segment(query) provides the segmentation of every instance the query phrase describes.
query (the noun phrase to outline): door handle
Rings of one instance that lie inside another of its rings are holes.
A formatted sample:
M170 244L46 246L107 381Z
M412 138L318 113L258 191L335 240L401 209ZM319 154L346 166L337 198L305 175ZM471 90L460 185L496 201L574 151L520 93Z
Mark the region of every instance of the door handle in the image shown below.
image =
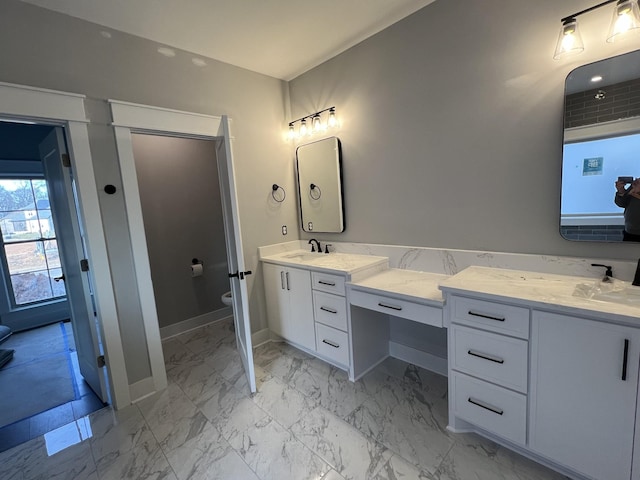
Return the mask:
M285 272L283 271L280 272L281 278L281 289L284 290L285 288Z
M60 275L62 276L56 277L53 278L55 282L58 282L62 280L63 281L65 281L65 276L64 274Z
M289 276L289 272L286 272L286 282L287 290L290 290Z
M624 342L623 358L622 373L621 380L626 382L627 378L627 371L628 359L629 343L629 339L625 339Z

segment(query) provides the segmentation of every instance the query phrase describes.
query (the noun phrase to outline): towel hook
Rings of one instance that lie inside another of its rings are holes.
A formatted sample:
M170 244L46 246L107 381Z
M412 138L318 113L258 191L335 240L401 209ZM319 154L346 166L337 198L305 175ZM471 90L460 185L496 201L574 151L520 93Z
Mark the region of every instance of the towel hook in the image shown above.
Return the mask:
M312 199L314 200L318 200L320 199L322 194L319 186L315 184L311 183L310 186L310 190L309 194ZM314 191L317 190L317 196L314 196Z
M272 197L276 202L281 203L285 200L286 196L286 192L285 192L284 188L276 184L273 184L272 187L272 194L271 192ZM279 199L276 197L276 193L278 190L282 190L282 197L283 198Z

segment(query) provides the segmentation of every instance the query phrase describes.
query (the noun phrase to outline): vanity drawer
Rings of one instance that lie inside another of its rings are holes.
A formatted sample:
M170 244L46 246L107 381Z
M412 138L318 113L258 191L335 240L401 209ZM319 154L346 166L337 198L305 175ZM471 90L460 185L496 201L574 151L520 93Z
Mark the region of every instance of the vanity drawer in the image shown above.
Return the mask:
M473 378L457 372L451 372L452 397L455 416L467 421L483 429L524 446L526 439L526 396Z
M317 323L315 324L316 336L316 351L321 355L341 365L349 366L348 334L339 330Z
M415 321L421 323L438 327L443 327L443 319L442 308L425 305L376 294L355 290L351 290L350 295L350 304L372 310Z
M347 324L346 301L345 297L335 295L317 291L313 291L314 317L316 322L342 330L347 332Z
M525 339L529 338L529 309L521 307L474 299L464 297L452 296L451 301L452 322L483 328L497 332Z
M528 341L514 338L453 324L451 328L450 336L453 355L452 368L464 372L518 391L523 393L527 393L528 357Z
M318 290L343 296L345 295L345 276L316 272L312 272L312 287L314 290Z

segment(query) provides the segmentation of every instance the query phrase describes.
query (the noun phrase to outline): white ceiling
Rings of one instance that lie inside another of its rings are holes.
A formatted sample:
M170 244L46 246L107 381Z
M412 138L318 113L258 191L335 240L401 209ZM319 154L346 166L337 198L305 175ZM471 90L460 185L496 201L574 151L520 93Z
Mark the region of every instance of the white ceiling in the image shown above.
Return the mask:
M86 20L106 27L152 40L163 46L168 46L218 60L284 80L290 80L436 0L180 0L22 0L22 1Z

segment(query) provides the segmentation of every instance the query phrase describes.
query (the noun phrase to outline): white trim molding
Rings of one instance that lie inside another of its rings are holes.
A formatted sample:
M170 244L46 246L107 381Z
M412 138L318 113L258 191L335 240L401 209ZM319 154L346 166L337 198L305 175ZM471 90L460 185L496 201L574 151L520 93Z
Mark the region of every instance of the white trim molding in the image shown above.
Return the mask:
M565 129L564 134L564 143L566 144L607 138L633 134L640 132L640 117L633 117L625 119L599 123Z
M35 118L51 120L58 120L81 122L87 123L84 105L84 95L0 82L0 115L13 115L23 118Z
M77 188L79 214L85 228L87 249L91 267L90 271L96 303L97 322L100 328L110 385L109 399L116 409L130 404L129 388L111 274L96 183L91 155L83 95L0 82L0 116L18 119L28 119L43 123L54 122L64 126Z
M122 188L125 201L136 278L151 369L151 382L143 380L137 383L133 391L138 399L168 386L161 342L161 336L154 293L137 175L133 153L132 134L138 132L152 133L158 135L165 133L184 136L197 136L216 139L224 136L222 117L212 116L131 103L114 100L107 100L110 106L121 173Z
M126 127L135 130L162 132L189 135L200 135L208 137L222 137L221 117L187 112L112 100L108 100L112 113L113 127Z

